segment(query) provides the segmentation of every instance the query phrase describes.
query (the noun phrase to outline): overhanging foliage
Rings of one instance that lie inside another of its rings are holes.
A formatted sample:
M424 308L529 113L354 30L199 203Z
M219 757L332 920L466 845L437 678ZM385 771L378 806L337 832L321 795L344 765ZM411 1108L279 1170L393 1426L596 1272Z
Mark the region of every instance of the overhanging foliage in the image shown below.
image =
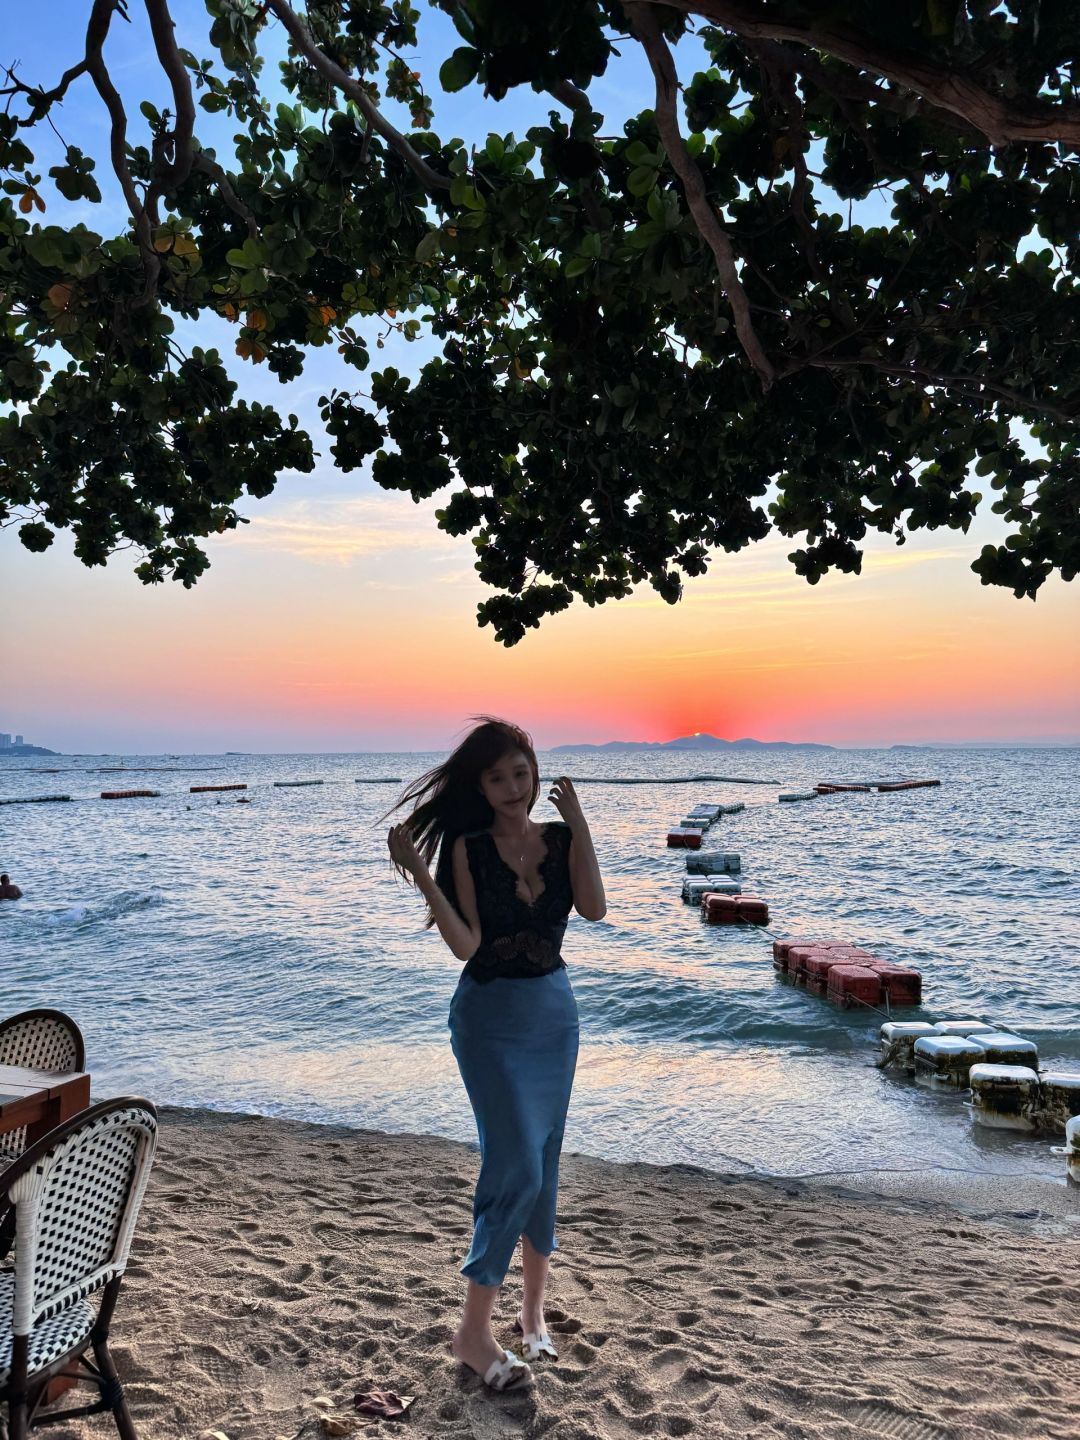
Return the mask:
M179 349L175 325L213 315L236 325L236 354L292 382L313 349L332 344L357 371L367 371L376 327L438 336L442 352L411 381L386 368L322 404L335 462L346 471L371 462L378 484L422 497L453 487L438 523L474 541L479 575L494 591L479 614L507 644L577 596L594 605L646 581L671 602L717 546L733 552L775 529L797 540L792 563L812 583L831 568L857 572L866 533L969 526L986 482L1010 533L973 560L980 579L1031 597L1054 571L1072 579L1080 563L1080 293L1080 34L1074 5L852 0L827 6L784 0L682 0L665 6L585 0L446 0L461 41L440 68L445 91L476 84L498 99L519 85L551 94L549 123L472 144L438 135L431 96L407 58L421 17L408 1L314 0L301 12L282 0L210 0L210 59L178 49L166 0L141 0L154 53L174 103L130 117L108 71L107 42L126 0L88 0L85 59L42 89L8 69L0 137L5 196L0 201L0 395L15 406L0 422L0 517L37 551L70 526L81 560L97 565L121 545L138 546L140 578L193 583L208 563L200 540L237 526L240 497L268 495L282 471L313 468L314 444L295 419L241 400L213 348ZM90 157L71 144L49 178L66 200L98 203L97 165L110 164L127 202L131 224L111 238L50 220L33 152L36 128L63 121L63 101L73 85L94 85L111 121L110 155ZM594 82L627 46L642 46L656 84L653 108L629 117L601 114ZM289 36L284 78L294 103L269 107L263 60L278 26ZM200 113L226 112L238 131L235 154L222 159L199 139ZM679 43L692 24L712 63L678 80ZM386 97L409 107L408 134L386 118ZM859 223L875 193L886 222Z

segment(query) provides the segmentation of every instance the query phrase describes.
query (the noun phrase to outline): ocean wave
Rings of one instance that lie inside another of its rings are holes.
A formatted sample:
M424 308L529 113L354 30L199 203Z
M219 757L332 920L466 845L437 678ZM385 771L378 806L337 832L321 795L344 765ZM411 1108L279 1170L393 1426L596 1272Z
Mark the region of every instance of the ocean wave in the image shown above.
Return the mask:
M164 897L159 894L148 892L131 891L122 892L110 897L96 899L92 902L75 904L59 912L52 912L45 917L47 923L53 926L73 926L79 929L114 920L164 903Z

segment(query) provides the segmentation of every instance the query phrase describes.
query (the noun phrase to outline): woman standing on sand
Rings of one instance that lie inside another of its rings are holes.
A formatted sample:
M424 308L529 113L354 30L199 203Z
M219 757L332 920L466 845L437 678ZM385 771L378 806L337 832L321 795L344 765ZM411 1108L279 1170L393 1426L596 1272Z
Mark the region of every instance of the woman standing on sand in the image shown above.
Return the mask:
M507 722L484 716L443 764L429 771L408 788L396 807L413 805L408 819L389 830L388 845L394 864L415 883L429 905L428 926L436 925L453 954L466 963L448 1013L452 1047L476 1118L481 1155L471 1248L461 1271L469 1280L463 1315L452 1343L453 1353L495 1390L522 1388L534 1380L528 1361L557 1355L544 1326L544 1296L554 1235L559 1159L578 1050L578 1013L560 949L571 907L589 921L605 915L605 894L588 826L570 780L560 776L548 794L563 820L540 825L529 817L540 791L538 765L529 735ZM518 1325L522 1332L524 1361L497 1343L490 1327L494 1305L519 1239L522 1247L523 1296ZM437 852L434 879L428 868Z

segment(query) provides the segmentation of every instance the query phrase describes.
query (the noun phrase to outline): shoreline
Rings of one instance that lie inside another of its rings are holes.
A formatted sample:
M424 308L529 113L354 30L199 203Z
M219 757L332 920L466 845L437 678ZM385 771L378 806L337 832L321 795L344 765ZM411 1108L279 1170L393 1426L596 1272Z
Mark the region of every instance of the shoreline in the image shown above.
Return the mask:
M1036 1175L937 1165L898 1167L863 1166L787 1175L752 1169L733 1171L680 1162L617 1159L563 1147L563 1159L654 1174L695 1176L727 1184L743 1183L782 1188L798 1187L872 1204L893 1201L932 1212L934 1208L1020 1230L1080 1238L1080 1187L1066 1181L1063 1161L1060 1181ZM429 1141L458 1148L468 1156L479 1156L477 1141L463 1141L428 1131L401 1131L353 1126L341 1121L301 1119L255 1111L171 1104L159 1106L159 1113L195 1123L213 1117L236 1121L259 1121L389 1141ZM1046 1138L1046 1145L1062 1142Z
M565 1151L548 1318L560 1359L541 1363L533 1391L494 1396L448 1354L464 1285L458 1270L468 1245L477 1151L465 1142L207 1110L163 1108L159 1150L113 1329L114 1348L141 1440L197 1440L214 1430L232 1440L321 1440L320 1409L355 1418L355 1435L376 1435L386 1423L353 1415L350 1398L358 1389L388 1388L417 1398L401 1425L423 1439L630 1440L640 1435L857 1440L905 1433L915 1440L1071 1440L1080 1429L1079 1229L1075 1213L975 1215L964 1210L982 1197L953 1200L862 1191L852 1185L723 1174L691 1166L611 1162ZM521 1278L516 1259L496 1307L496 1335L508 1346ZM94 1440L109 1424L103 1420L58 1424L54 1440Z

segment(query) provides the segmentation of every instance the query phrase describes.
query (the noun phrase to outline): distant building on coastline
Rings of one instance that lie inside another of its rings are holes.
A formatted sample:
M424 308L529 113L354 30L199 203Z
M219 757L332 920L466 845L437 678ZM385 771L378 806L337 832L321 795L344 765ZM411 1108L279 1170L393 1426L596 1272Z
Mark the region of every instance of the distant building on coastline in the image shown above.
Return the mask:
M13 739L12 734L0 732L0 756L53 755L57 753L42 747L26 743L22 735L16 734Z

